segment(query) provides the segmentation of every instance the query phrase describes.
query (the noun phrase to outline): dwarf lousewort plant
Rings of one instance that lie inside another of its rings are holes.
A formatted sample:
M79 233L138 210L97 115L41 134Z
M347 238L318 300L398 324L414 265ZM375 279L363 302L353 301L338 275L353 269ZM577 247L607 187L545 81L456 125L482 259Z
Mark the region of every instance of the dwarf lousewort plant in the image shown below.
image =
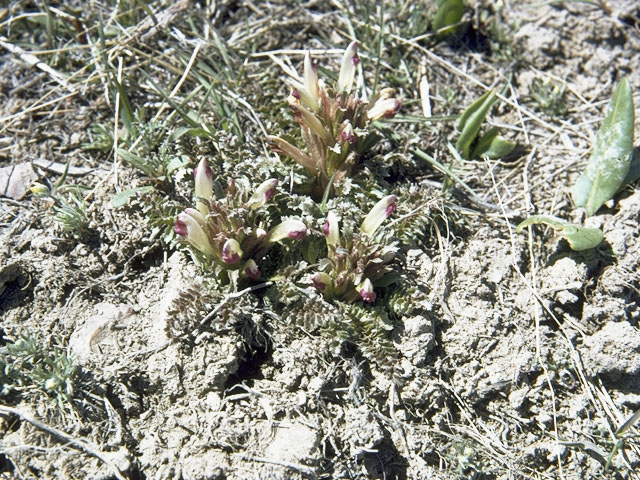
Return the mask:
M258 264L273 244L288 239L300 240L307 235L307 226L299 220L288 219L267 231L265 204L271 200L276 191L278 183L277 179L269 179L257 187L252 195L240 190L232 178L222 198L216 198L214 193L212 173L204 159L194 170L196 203L198 208L187 208L175 218L174 231L190 245L199 259L206 265L215 265L226 271L237 271L239 275L256 280L262 277Z
M395 96L395 91L390 88L383 89L370 102L364 102L352 93L356 70L359 59L357 52L357 42L351 42L344 54L337 84L333 87L329 87L317 76L317 67L312 60L309 52L305 54L303 78L291 79L292 92L288 100L295 119L300 125L306 152L277 136L268 136L267 140L275 151L291 158L304 167L314 178L314 187L313 194L317 197L321 196L331 181L336 185L345 177L351 175L352 169L358 164L359 156L372 146L374 137L368 128L372 122L380 119L393 117L401 107L401 103Z
M396 196L389 195L378 202L364 219L358 232L346 232L341 237L339 222L334 212L329 211L323 227L323 231L328 248L327 258L320 261L320 271L313 275L312 282L314 286L327 300L336 299L351 302L361 299L366 302L373 302L377 298L373 286L389 284L390 263L395 257L396 247L387 244L375 233L385 220L396 211Z

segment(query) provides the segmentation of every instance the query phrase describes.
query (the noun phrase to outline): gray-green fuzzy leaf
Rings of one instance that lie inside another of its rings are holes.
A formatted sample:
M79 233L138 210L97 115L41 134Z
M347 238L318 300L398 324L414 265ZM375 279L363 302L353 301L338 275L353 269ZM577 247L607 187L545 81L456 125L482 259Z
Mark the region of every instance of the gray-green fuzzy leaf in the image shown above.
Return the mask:
M458 151L464 159L469 159L470 147L473 141L477 136L483 122L497 97L495 91L491 90L483 95L464 111L459 120L458 125L458 129L461 133L455 145Z
M596 228L589 228L578 225L569 224L555 217L542 215L535 215L526 219L517 226L516 231L518 233L528 226L534 224L544 224L549 226L560 233L569 244L572 250L576 251L580 251L594 248L601 243L603 239L603 235L602 231Z
M573 198L577 207L585 207L587 215L592 215L620 189L628 173L632 157L634 121L634 112L631 89L627 79L623 78L616 87L604 121L597 135L593 152L584 172L578 179L573 190Z

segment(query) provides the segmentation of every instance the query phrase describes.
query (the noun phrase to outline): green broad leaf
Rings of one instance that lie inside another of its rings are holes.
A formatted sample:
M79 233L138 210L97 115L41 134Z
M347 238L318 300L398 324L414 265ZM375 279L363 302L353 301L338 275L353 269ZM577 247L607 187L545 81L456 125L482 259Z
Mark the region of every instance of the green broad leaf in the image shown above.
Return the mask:
M180 157L175 157L171 159L168 163L166 167L167 173L167 175L169 175L176 170L185 166L189 164L189 160L186 156L182 156Z
M356 146L358 155L370 150L383 138L380 134L375 131L368 131L363 138L359 138Z
M144 186L126 190L119 192L112 198L111 203L114 208L118 208L128 204L131 198L139 194L143 194L150 193L154 191L154 186Z
M631 88L627 79L623 78L617 86L614 92L603 123L597 135L594 148L590 159L584 171L578 179L573 189L573 198L576 206L585 208L588 215L592 215L606 202L614 196L623 184L629 171L632 157L634 125L634 111Z
M640 147L635 147L631 155L629 170L623 182L623 187L632 183L636 181L640 176Z
M380 287L386 287L393 284L402 281L402 276L397 272L391 272L379 278L372 282L373 286L377 288Z
M459 23L463 15L464 11L463 0L444 0L440 5L434 17L432 26L438 37L441 38L456 32L457 28L455 25Z
M577 251L588 250L597 246L603 241L603 234L601 230L596 228L589 228L573 224L569 224L555 217L542 215L536 215L528 218L521 222L516 228L516 232L520 233L526 227L533 224L544 224L549 226L560 233L569 244L572 250Z
M117 149L117 155L123 159L132 166L141 170L146 174L153 177L157 177L158 174L152 166L141 157L133 153L123 149Z
M186 134L190 134L191 132L191 128L189 127L182 127L175 129L170 135L169 139L171 142L175 142L179 140L180 138Z
M506 157L516 147L516 143L507 140L499 135L497 127L493 127L480 138L471 155L472 158L479 158L486 157L492 160L500 159Z
M470 148L472 143L477 136L482 124L491 108L497 98L495 90L491 90L483 95L464 111L459 120L458 125L458 129L461 133L455 145L458 151L464 159L469 159Z

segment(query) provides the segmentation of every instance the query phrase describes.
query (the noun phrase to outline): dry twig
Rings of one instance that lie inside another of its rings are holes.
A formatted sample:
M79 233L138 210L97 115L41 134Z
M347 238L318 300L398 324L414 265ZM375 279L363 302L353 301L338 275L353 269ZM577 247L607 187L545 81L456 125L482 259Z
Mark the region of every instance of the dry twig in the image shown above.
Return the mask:
M123 473L129 469L130 465L129 461L122 449L115 452L104 452L97 446L83 439L76 438L60 430L46 424L37 419L31 414L18 409L2 405L0 405L0 414L17 416L21 419L33 425L37 428L53 437L57 440L68 444L75 448L80 450L91 456L97 458L107 465L112 471L114 476L119 480L127 480ZM116 462L121 464L117 466Z

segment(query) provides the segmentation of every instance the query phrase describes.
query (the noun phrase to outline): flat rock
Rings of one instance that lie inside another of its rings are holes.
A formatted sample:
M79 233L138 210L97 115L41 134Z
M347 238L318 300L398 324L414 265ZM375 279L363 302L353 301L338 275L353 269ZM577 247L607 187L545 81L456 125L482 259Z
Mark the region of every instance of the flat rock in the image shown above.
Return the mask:
M625 321L620 322L609 322L600 330L594 334L585 338L582 350L583 360L586 367L591 369L593 373L607 380L634 383L634 379L640 372L640 333L637 328Z
M4 196L16 200L20 200L29 192L29 188L37 178L37 175L29 161L15 165L11 165L6 167L0 168L0 196Z
M287 421L283 421L276 430L272 441L265 451L265 456L271 460L284 463L304 463L313 458L314 451L317 449L319 442L319 435L318 431L300 423Z

